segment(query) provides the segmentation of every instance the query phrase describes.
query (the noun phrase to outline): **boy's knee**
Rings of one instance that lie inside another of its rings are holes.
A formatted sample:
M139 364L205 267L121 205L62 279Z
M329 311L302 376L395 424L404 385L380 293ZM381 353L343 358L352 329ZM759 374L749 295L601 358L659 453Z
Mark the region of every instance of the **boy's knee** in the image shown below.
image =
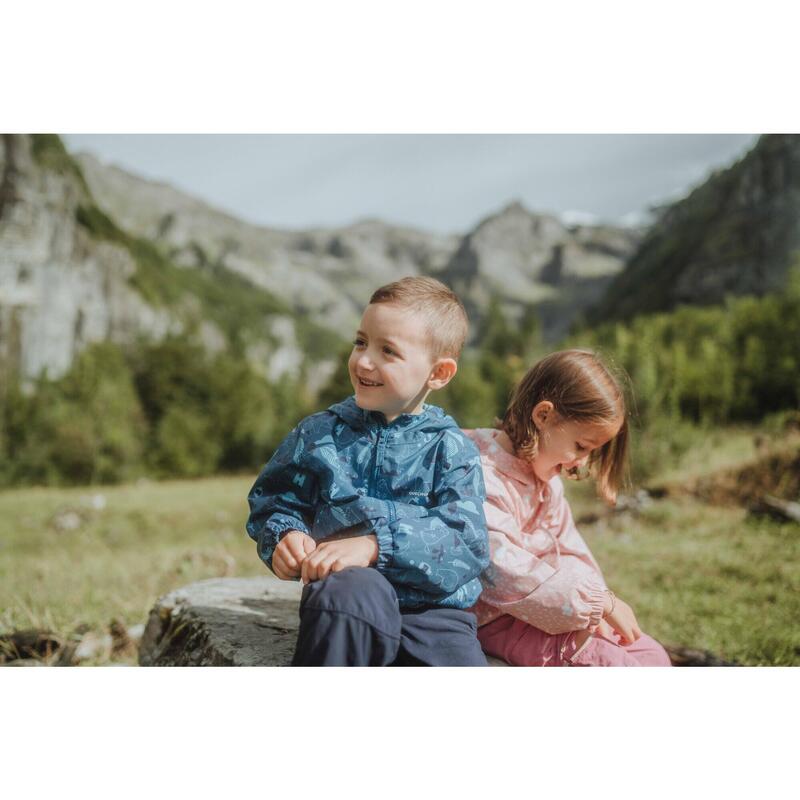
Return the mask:
M352 567L341 571L332 573L322 580L310 583L304 588L301 603L301 614L307 609L349 614L377 627L384 628L390 619L394 624L389 625L393 629L398 626L400 616L398 599L395 590L385 577L374 568L366 567Z

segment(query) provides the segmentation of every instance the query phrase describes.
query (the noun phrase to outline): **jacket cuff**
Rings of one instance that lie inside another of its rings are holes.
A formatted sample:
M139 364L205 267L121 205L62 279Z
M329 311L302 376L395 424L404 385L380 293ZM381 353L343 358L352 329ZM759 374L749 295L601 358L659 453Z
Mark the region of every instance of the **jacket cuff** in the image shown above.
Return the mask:
M273 536L276 545L285 534L292 530L297 530L310 535L307 527L305 523L302 519L281 513L276 513L269 518L265 525L265 531Z
M589 628L597 626L602 619L603 611L607 594L606 588L603 584L597 583L588 587L586 595L586 600L589 605L589 620L587 626Z
M393 562L393 551L394 537L393 537L390 524L383 524L385 525L376 526L372 532L376 535L378 547L378 558L375 566L381 573L390 568Z

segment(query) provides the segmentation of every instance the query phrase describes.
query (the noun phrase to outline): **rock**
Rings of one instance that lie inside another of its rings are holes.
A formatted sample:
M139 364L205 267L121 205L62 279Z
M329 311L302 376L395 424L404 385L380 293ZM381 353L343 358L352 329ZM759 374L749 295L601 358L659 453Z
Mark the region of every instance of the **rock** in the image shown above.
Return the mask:
M299 583L279 581L268 576L252 578L220 578L200 581L174 591L159 599L151 611L139 647L139 663L143 666L290 666L299 624L298 608L303 586ZM734 662L724 661L710 652L676 646L667 646L667 651L674 666L736 666ZM488 657L489 666L508 666L503 660ZM133 628L128 633L133 638Z
M705 667L730 666L740 666L735 662L726 661L708 651L676 646L665 646L673 666L701 666Z
M60 533L66 533L74 531L81 527L83 520L81 514L74 510L70 509L60 509L53 517L51 521L52 526Z
M94 511L101 511L105 509L107 505L107 501L105 495L98 493L82 498L84 505Z
M72 663L79 663L83 661L93 660L98 661L107 661L111 654L113 643L111 634L99 634L91 631L83 637L72 655Z
M640 489L633 494L627 495L621 494L617 497L617 501L613 511L618 513L628 511L638 513L652 506L653 502L650 494L644 489Z
M204 580L171 592L158 600L151 611L139 648L139 663L144 666L288 666L293 653L299 624L298 610L302 587L300 583L281 581L266 576L254 578L228 578Z
M145 629L145 625L140 623L136 625L131 626L127 631L130 638L134 643L138 647L143 635Z
M0 636L0 664L9 664L23 662L27 664L33 662L47 664L55 658L64 645L64 639L52 631L33 629L24 629Z
M126 626L116 618L111 621L109 628L111 636L111 651L113 655L118 656L132 655L136 650L137 645Z
M749 509L750 513L757 515L765 515L783 522L800 522L800 503L781 499L768 494L766 494L750 505Z

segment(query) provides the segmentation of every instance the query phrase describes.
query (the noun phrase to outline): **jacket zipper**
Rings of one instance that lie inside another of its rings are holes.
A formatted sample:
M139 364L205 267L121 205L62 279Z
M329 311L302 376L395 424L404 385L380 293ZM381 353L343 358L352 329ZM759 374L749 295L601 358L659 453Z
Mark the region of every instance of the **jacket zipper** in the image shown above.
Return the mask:
M386 500L390 515L388 522L392 522L396 517L396 510L394 504L389 497L382 497L382 493L378 492L378 481L384 459L386 444L386 440L390 434L385 430L378 430L376 444L376 451L375 464L372 477L370 489L370 495Z

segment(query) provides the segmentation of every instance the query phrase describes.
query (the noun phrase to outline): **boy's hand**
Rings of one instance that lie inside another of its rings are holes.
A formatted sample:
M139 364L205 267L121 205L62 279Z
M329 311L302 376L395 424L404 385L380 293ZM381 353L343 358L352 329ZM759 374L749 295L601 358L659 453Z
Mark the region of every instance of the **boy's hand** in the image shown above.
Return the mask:
M315 550L316 542L311 536L299 531L291 531L282 537L273 554L272 565L273 571L278 578L284 580L289 580L300 577L301 572L301 566L309 554Z
M620 645L630 645L639 638L642 634L633 611L630 606L618 597L613 604L613 611L610 611L613 603L609 595L606 606L604 618L611 627L620 637Z
M303 561L301 569L301 578L304 584L325 578L332 572L340 571L348 567L369 567L377 562L378 554L378 548L376 535L373 534L342 539L324 541L317 546L314 552Z

